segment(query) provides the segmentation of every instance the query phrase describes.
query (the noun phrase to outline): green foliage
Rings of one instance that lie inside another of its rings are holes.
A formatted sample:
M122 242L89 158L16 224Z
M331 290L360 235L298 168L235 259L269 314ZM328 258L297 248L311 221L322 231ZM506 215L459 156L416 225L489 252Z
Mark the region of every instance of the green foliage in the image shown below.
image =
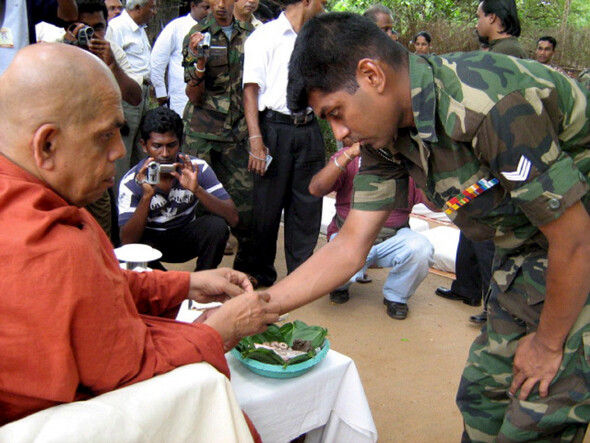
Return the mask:
M558 39L558 51L552 62L570 69L575 72L590 66L590 51L581 51L580 48L585 48L590 37L590 2L586 0L516 0L522 26L521 43L528 54L533 57L537 38L543 35L552 35ZM433 36L433 51L439 54L458 51L467 51L479 49L474 32L476 21L475 15L479 0L464 1L442 0L383 0L380 2L392 10L396 29L400 34L399 42L412 50L410 42L413 35L420 30L428 30ZM328 0L328 9L336 11L350 11L362 14L367 8L379 1L373 0ZM564 14L565 6L570 3L569 14ZM561 22L567 17L566 26Z

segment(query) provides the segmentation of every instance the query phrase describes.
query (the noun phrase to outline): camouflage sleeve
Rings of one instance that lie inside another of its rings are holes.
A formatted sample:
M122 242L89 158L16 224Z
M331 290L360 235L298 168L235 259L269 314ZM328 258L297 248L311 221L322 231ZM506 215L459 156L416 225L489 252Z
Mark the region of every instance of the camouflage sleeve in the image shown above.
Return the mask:
M184 67L184 78L185 84L192 80L198 80L195 72L196 61L197 63L196 57L193 53L189 48L190 39L191 35L200 30L199 25L194 25L191 29L188 34L184 37L182 54L183 56L182 66Z
M384 157L375 149L369 146L362 146L360 168L354 179L354 187L352 208L365 211L373 211L401 209L406 209L408 205L408 175L406 170L398 161Z
M509 193L514 203L519 206L534 225L542 226L560 217L566 209L582 198L589 190L584 176L579 170L570 156L562 152L557 134L559 125L556 100L551 101L551 97L544 97L537 91L528 91L526 96L518 92L511 93L498 102L485 118L473 141L475 152L481 160L489 165L491 172ZM550 112L555 114L551 119Z

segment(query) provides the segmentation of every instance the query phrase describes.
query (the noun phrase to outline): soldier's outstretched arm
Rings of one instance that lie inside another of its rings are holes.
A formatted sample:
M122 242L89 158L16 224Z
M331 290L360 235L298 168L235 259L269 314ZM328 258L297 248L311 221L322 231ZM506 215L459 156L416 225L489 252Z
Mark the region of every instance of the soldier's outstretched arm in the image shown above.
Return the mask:
M544 397L548 395L549 385L559 369L563 355L563 347L567 336L580 313L590 293L590 230L590 217L580 201L569 208L557 219L546 225L539 227L549 242L547 271L546 276L546 296L537 331L524 337L520 341L515 354L513 372L514 376L510 391L514 396L520 388L518 399L525 400L538 382L540 395Z
M368 253L378 233L385 222L390 211L363 211L352 209L342 228L337 236L313 255L292 273L271 287L267 291L271 296L271 301L280 303L280 312L284 313L315 300L335 289L346 281L363 266Z

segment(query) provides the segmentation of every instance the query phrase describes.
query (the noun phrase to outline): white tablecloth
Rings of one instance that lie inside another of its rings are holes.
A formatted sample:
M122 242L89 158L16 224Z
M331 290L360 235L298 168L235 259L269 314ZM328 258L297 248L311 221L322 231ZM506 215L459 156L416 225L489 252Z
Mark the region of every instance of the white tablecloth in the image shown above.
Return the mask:
M377 442L377 433L360 378L354 362L348 357L330 349L325 359L304 375L289 379L275 379L263 377L251 372L229 353L227 357L232 374L232 386L240 405L254 423L264 443L277 443L288 442L302 434L307 433L306 443L313 442Z
M252 438L228 379L207 363L198 363L181 367L160 376L107 393L89 400L55 406L6 425L0 428L0 443L12 443L29 442L44 443L113 442L122 443L199 442L203 443L220 442L252 442Z

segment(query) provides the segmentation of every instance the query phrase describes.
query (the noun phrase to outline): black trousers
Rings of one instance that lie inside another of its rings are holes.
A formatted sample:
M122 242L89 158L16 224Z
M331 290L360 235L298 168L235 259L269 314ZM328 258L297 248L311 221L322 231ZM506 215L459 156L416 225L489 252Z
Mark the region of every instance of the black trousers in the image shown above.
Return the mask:
M312 178L325 165L325 155L323 138L315 118L305 125L296 126L292 123L275 119L270 113L264 112L260 114L260 125L264 142L273 158L269 167L264 176L255 175L253 194L253 237L257 246L256 251L256 267L251 273L263 286L270 286L276 281L277 275L274 265L276 254L277 240L281 217L281 211L284 210L284 240L287 271L291 272L312 255L317 242L321 221L322 199L312 196L307 189Z
M217 268L222 259L226 243L229 237L229 230L226 221L217 215L210 214L200 216L184 226L178 228L161 231L146 229L140 242L151 246L161 251L163 255L160 260L171 263L182 263L197 257L195 271ZM157 262L151 262L150 267L157 269L165 269Z
M492 265L494 254L494 246L493 241L489 240L481 242L476 242L468 238L461 232L458 245L456 260L456 278L453 282L451 288L453 292L475 301L481 300L488 291L490 283Z

